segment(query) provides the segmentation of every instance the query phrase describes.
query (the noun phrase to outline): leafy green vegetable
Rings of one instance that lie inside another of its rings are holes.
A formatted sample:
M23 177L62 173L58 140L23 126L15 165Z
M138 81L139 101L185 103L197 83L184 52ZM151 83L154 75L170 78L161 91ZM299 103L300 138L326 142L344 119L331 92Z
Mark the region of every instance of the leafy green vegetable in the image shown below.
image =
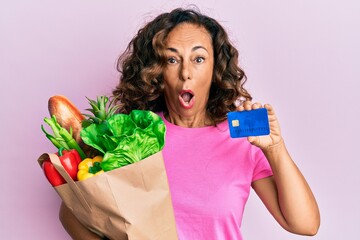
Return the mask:
M84 143L91 146L104 154L108 150L112 150L116 148L117 146L117 142L113 138L107 122L103 122L99 124L95 123L94 123L85 128L81 129L80 135Z
M85 143L104 153L104 157L101 166L104 171L109 171L141 160L163 149L165 138L165 134L166 130L165 125L161 118L153 112L144 110L133 110L129 115L123 114L116 114L101 123L93 123L81 131L81 137Z

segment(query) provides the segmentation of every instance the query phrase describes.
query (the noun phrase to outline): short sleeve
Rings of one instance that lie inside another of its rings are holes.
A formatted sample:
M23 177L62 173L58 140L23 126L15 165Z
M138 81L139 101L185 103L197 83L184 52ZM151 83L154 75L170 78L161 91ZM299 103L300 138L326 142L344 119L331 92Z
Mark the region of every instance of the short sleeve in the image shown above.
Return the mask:
M253 146L252 153L254 164L253 172L252 181L253 182L260 179L268 177L273 175L273 173L269 163L262 151L257 147Z

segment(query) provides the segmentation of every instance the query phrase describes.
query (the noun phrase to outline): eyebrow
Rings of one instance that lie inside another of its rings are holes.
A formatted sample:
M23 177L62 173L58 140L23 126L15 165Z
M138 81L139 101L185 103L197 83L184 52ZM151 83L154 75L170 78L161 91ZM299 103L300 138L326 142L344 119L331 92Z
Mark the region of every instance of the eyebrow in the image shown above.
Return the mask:
M199 49L203 49L207 52L208 52L206 48L205 47L198 45L200 46L195 46L190 50L193 52ZM170 47L166 49L169 50L173 52L178 53L178 50L175 48Z

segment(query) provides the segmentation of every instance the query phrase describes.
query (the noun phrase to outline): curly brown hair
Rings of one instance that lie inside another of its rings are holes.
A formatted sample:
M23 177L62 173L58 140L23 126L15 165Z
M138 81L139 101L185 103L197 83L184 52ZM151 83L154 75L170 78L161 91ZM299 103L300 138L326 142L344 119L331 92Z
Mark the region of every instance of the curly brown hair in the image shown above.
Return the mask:
M223 27L214 19L202 14L198 10L177 8L170 12L161 14L140 29L128 45L125 51L118 59L118 71L121 73L120 82L113 91L113 97L117 98L118 104L120 104L120 112L128 114L134 109L149 110L156 112L162 111L167 112L166 106L163 94L164 90L164 86L162 74L162 70L165 66L166 60L163 53L165 40L169 33L178 25L182 23L189 23L204 27L210 34L214 51L214 70L209 99L207 105L207 112L212 121L216 124L225 120L227 112L236 110L235 101L239 99L248 100L253 99L243 86L246 81L246 76L244 72L238 65L238 51L230 42L227 34Z

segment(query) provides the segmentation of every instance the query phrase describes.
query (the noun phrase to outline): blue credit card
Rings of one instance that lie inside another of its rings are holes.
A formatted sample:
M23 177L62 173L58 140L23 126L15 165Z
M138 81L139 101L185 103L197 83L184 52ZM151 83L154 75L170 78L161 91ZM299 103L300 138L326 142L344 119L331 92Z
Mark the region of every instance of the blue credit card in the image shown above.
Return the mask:
M256 110L245 111L247 110L241 111L236 111L227 113L230 135L232 138L236 138L252 136L256 136L269 135L270 133L269 123L267 109L265 108L254 109Z

